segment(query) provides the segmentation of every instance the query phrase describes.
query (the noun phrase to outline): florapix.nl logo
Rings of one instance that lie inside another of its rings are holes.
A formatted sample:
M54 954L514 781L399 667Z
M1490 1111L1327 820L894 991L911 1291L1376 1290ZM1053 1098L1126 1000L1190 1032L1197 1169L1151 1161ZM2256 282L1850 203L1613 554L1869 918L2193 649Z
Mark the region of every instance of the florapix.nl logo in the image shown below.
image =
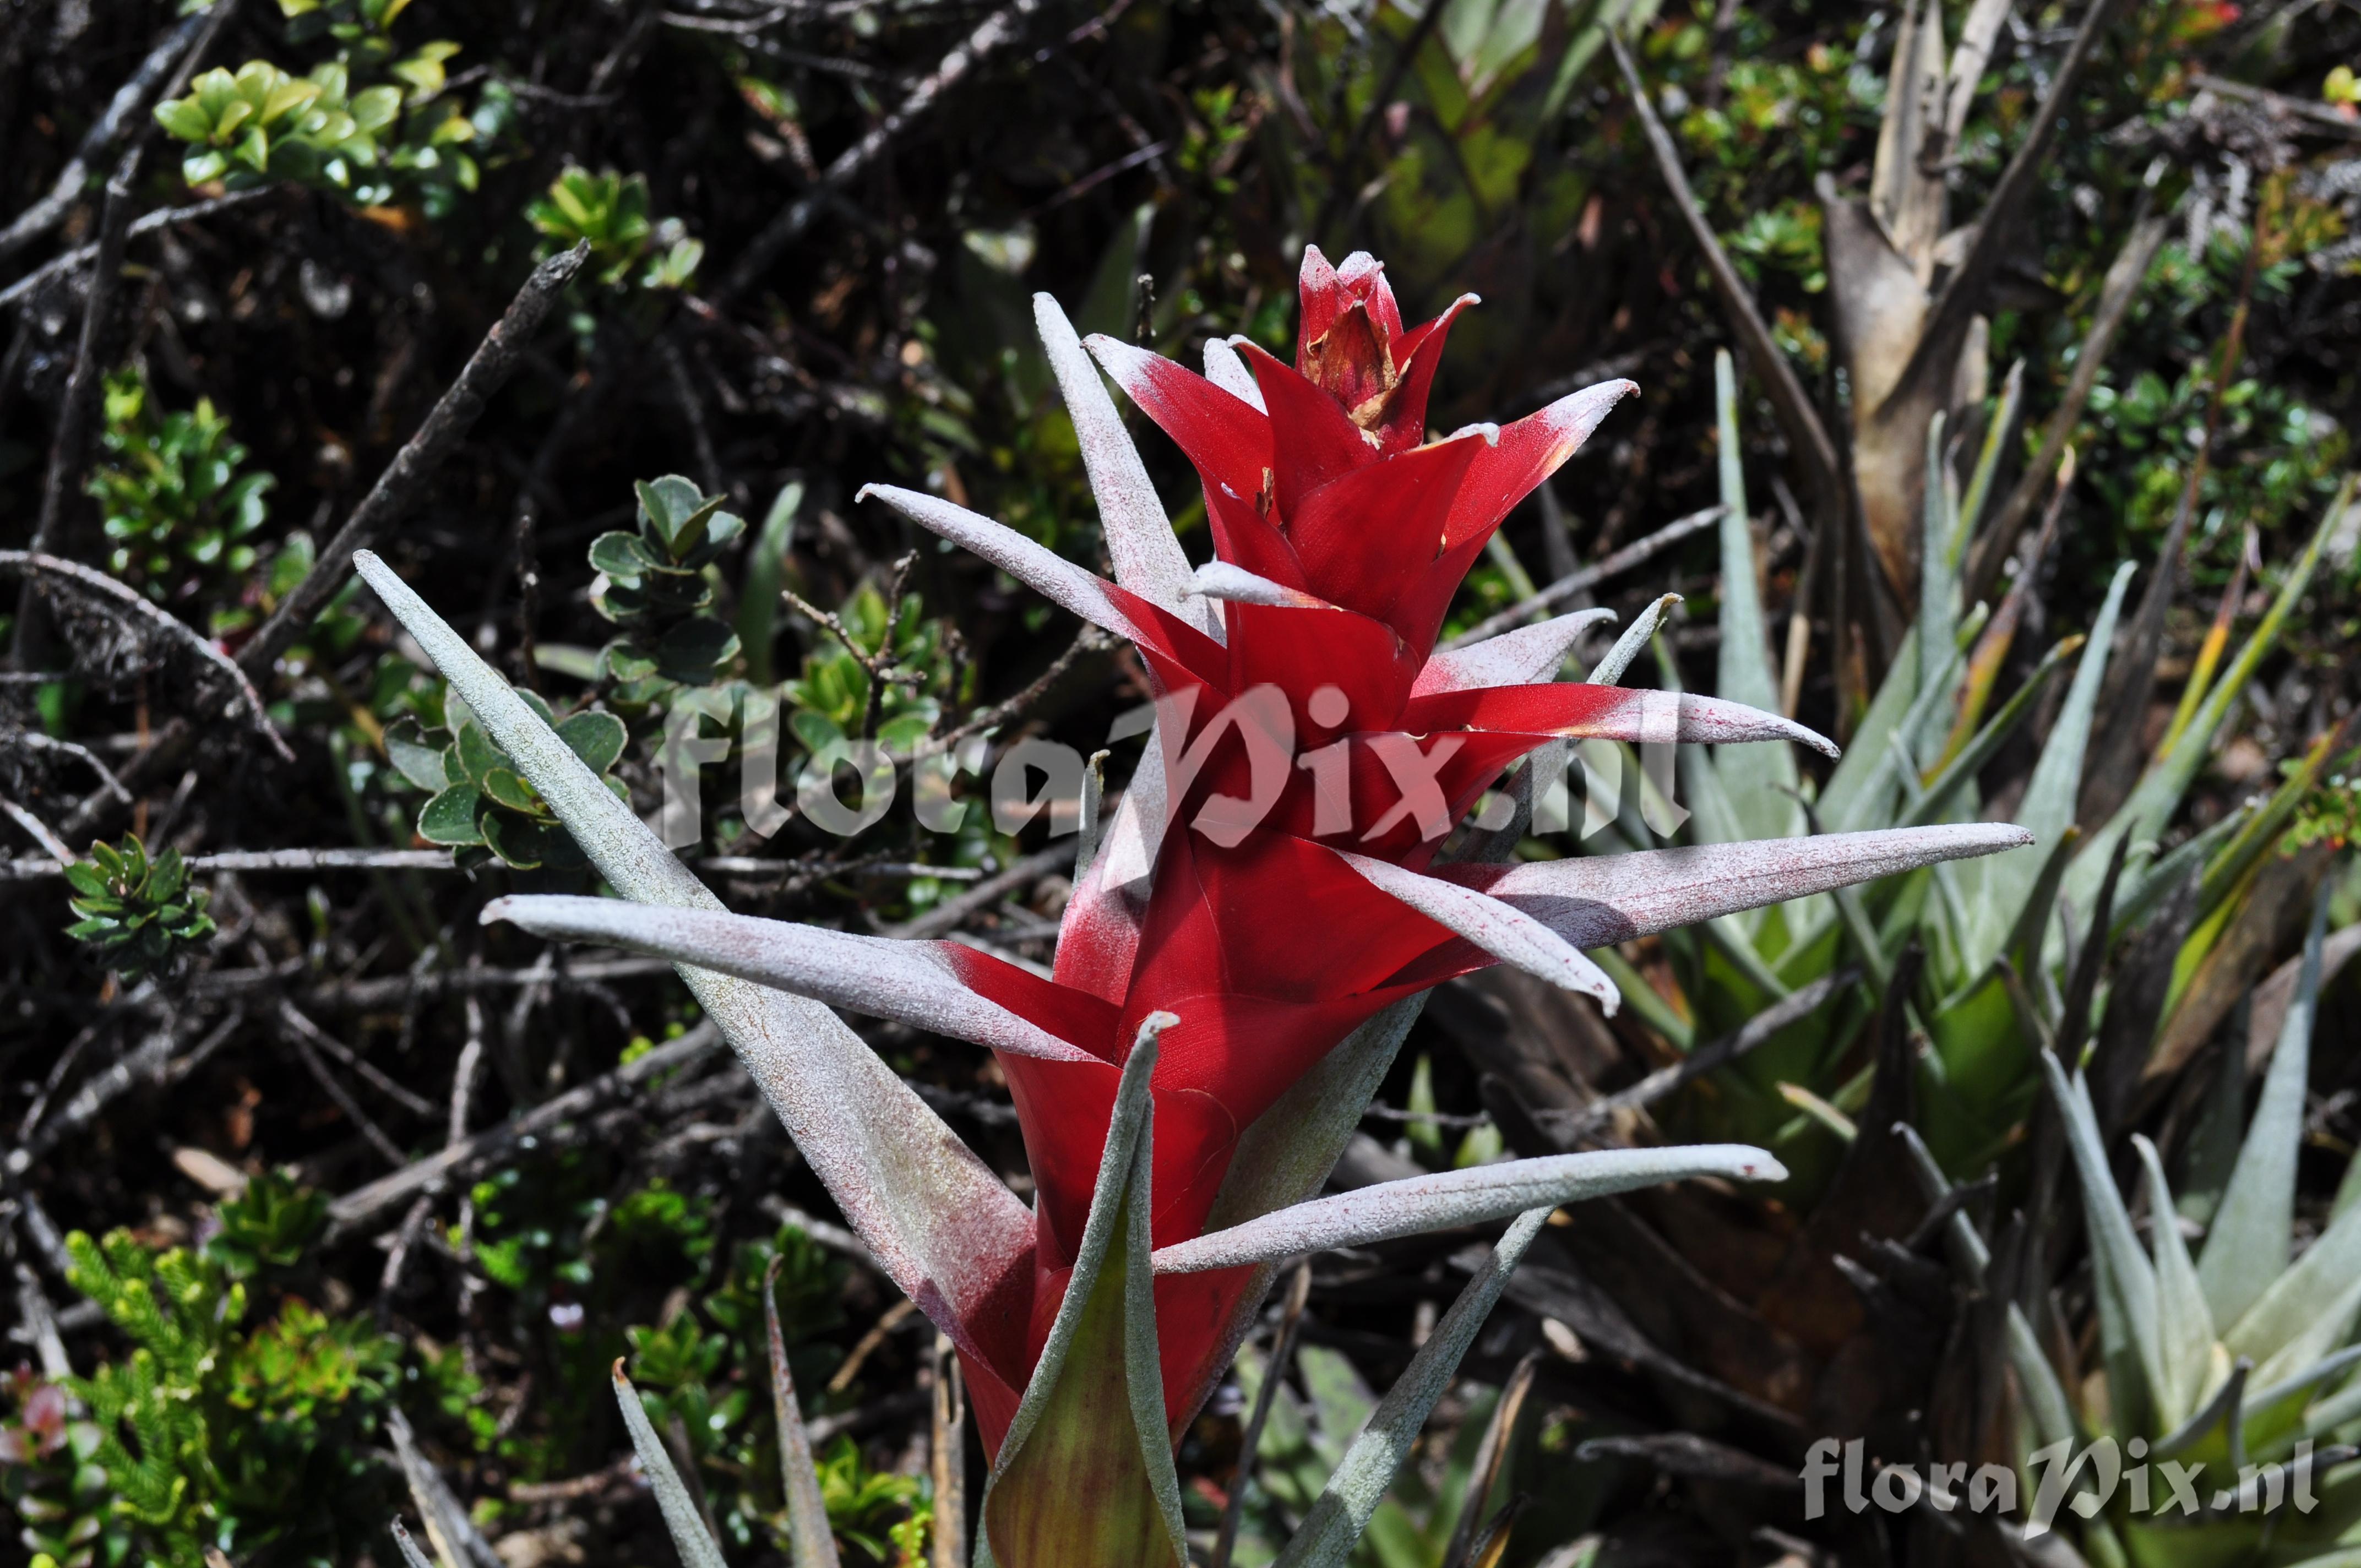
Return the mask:
M2055 1529L2062 1509L2088 1521L2114 1506L2135 1517L2169 1520L2233 1514L2310 1513L2317 1507L2316 1473L2353 1456L2351 1450L2316 1451L2312 1440L2300 1441L2284 1460L2228 1466L2154 1455L2146 1439L2053 1442L2028 1454L2022 1486L2018 1471L2008 1465L1871 1461L1863 1440L1826 1437L1812 1443L1801 1471L1806 1519L1825 1518L1833 1503L1856 1515L1873 1508L1897 1515L1920 1507L2003 1517L2023 1513L2025 1539L2037 1539Z
M782 772L792 754L782 745L785 686L684 689L667 714L656 759L664 801L652 825L671 849L691 848L705 833L705 771L737 758L738 808L750 832L768 838L797 817L832 837L853 838L885 818L906 788L917 824L935 834L958 834L978 802L963 780L978 780L994 829L1011 834L1045 815L1052 836L1080 831L1093 769L1126 742L1147 737L1166 828L1187 812L1189 828L1228 848L1269 817L1299 773L1311 788L1313 834L1374 840L1411 821L1423 839L1441 839L1455 824L1440 777L1467 737L1452 733L1349 732L1350 699L1340 687L1322 686L1306 702L1308 722L1334 738L1307 748L1286 695L1274 685L1251 687L1206 718L1199 716L1196 690L1177 691L1122 714L1093 759L1064 743L1032 735L996 747L990 731L941 736L898 756L873 739L832 738ZM1689 816L1675 801L1676 701L1654 706L1659 733L1642 737L1634 770L1627 747L1598 739L1543 742L1524 762L1534 832L1578 831L1585 839L1633 815L1656 837L1668 839ZM1231 746L1244 755L1245 795L1194 787ZM1497 790L1478 811L1475 825L1496 831L1512 821L1517 803Z

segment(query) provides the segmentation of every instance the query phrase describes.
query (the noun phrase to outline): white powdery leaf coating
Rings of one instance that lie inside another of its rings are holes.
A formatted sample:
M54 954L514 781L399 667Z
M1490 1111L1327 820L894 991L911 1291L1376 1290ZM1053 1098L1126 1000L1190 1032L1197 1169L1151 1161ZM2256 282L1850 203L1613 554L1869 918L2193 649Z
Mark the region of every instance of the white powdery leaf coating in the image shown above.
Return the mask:
M1209 607L1184 605L1182 594L1190 565L1128 431L1071 323L1051 295L1042 291L1034 296L1036 324L1073 424L1101 520L1116 582L1182 617L1218 640L1224 635L1219 617Z
M482 911L485 924L505 919L545 938L607 945L692 964L839 1007L867 1014L1016 1054L1074 1062L1100 1059L968 988L935 943L873 937L727 913L630 904L617 900L569 895L514 895L495 900Z
M619 1357L611 1372L611 1382L637 1456L659 1504L660 1512L685 1568L727 1568L726 1560L706 1527L697 1504L681 1478L667 1448L656 1433Z
M1190 576L1184 592L1190 596L1280 609L1335 609L1339 607L1312 594L1290 587L1227 562L1213 561L1200 567Z
M2012 824L1962 824L1690 847L1496 867L1473 864L1436 867L1433 875L1465 883L1530 913L1576 948L1594 948L1952 860L1994 853L2030 845L2033 835Z
M1617 987L1591 960L1530 914L1468 886L1421 874L1391 863L1341 851L1338 858L1373 885L1507 964L1554 985L1597 997L1607 1013L1613 1014L1620 1003Z
M1669 593L1657 598L1645 608L1587 677L1587 685L1617 685L1631 664L1655 634L1664 615L1682 600L1682 596Z
M1268 412L1263 397L1254 376L1235 349L1235 344L1245 339L1214 337L1207 340L1203 356L1207 379L1262 412Z
M856 502L873 496L917 523L994 565L1086 621L1134 641L1159 641L1142 635L1131 619L1114 601L1104 578L1064 559L1022 533L940 498L895 487L873 484L857 492Z
M1839 755L1837 746L1817 732L1777 714L1718 698L1688 694L1645 689L1630 691L1617 706L1566 733L1643 744L1678 742L1724 745L1745 742L1784 740L1805 744L1832 758Z
M1159 1273L1188 1273L1282 1259L1322 1250L1368 1245L1413 1234L1488 1222L1536 1208L1547 1208L1704 1175L1754 1180L1780 1180L1788 1174L1776 1159L1761 1149L1733 1144L1655 1148L1603 1150L1513 1161L1402 1179L1316 1200L1158 1250L1151 1260Z
M1612 609L1594 609L1573 612L1533 625L1514 630L1467 646L1433 653L1423 666L1411 690L1414 696L1449 691L1530 684L1552 680L1572 647L1590 627L1617 619Z
M745 1065L797 1147L894 1282L966 1351L982 1353L963 1325L965 1315L983 1307L1035 1245L1032 1212L932 1110L852 1031L822 1004L686 965L681 975ZM722 905L597 778L468 644L372 553L354 557L361 574L582 845L610 886L636 902L719 911Z
M1460 492L1458 505L1502 515L1532 488L1532 473L1536 469L1543 477L1553 473L1578 450L1620 400L1639 389L1633 381L1620 380L1601 383L1569 394L1512 426L1521 455L1524 442L1537 435L1542 446L1533 463L1503 464L1488 473L1481 455Z

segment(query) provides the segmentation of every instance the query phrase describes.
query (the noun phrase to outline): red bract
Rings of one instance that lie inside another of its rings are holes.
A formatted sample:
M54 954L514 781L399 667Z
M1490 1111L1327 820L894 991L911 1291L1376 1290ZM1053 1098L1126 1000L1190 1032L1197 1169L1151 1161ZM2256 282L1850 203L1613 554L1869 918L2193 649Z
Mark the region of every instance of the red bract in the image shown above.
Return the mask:
M1028 1288L1011 1292L1005 1320L973 1325L979 1350L966 1367L981 1423L995 1447L1055 1316L1088 1210L1125 1050L1149 1013L1173 1013L1155 1073L1154 1236L1160 1247L1201 1234L1241 1133L1343 1036L1388 1003L1495 960L1492 954L1368 881L1345 851L1419 870L1500 770L1549 738L1593 733L1633 740L1636 720L1664 695L1581 685L1511 685L1455 690L1452 665L1431 657L1444 613L1466 572L1507 513L1573 453L1631 383L1590 388L1511 425L1424 441L1425 400L1451 317L1406 330L1379 266L1360 255L1333 271L1316 249L1307 253L1296 368L1246 345L1254 382L1226 389L1165 359L1103 338L1090 345L1124 389L1182 447L1202 480L1218 559L1310 602L1247 602L1229 585L1225 645L1170 611L1117 587L1111 592L1161 690L1163 765L1178 784L1164 816L1202 830L1162 833L1141 901L1108 854L1081 881L1059 945L1055 985L965 947L944 950L966 985L1097 1058L1081 1062L1002 1053L1037 1183L1037 1242ZM1230 1321L1254 1270L1160 1277L1157 1299L1168 1412L1177 1434L1219 1375ZM1283 786L1240 836L1224 842L1207 804L1254 797L1256 728L1285 770ZM1667 719L1730 729L1730 738L1807 733L1769 717L1694 700ZM1323 811L1316 754L1338 745L1345 798ZM1554 676L1562 641L1532 671ZM1191 751L1243 707L1201 756Z

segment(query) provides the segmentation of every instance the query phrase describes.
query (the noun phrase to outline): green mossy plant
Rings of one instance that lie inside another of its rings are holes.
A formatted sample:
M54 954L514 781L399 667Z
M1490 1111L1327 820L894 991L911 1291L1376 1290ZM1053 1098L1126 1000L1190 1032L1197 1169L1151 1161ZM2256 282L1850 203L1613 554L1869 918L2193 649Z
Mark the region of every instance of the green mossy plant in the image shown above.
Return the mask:
M97 960L129 982L168 972L182 953L214 932L215 924L206 913L207 894L190 886L190 872L176 848L151 859L137 835L127 835L117 846L93 841L89 859L66 867L65 874L73 893L70 905L78 918L66 933L86 946Z

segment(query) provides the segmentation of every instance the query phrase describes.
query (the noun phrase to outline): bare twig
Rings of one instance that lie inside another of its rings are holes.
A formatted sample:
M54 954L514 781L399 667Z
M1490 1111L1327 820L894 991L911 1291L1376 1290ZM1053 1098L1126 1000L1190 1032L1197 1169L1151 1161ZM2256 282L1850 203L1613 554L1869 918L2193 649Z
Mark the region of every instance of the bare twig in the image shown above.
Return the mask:
M1072 851L1071 846L1057 845L1027 856L957 897L947 900L908 921L883 928L882 935L907 938L932 938L951 930L974 913L994 907L1006 895L1071 865Z
M210 641L128 587L79 564L37 552L0 550L0 570L43 575L71 581L93 594L110 600L114 608L162 633L166 639L186 648L232 684L236 694L226 711L244 711L250 723L282 761L293 762L293 754L270 721L259 697L238 666Z
M71 756L88 765L101 779L103 787L122 804L132 804L132 797L113 771L93 751L81 744L53 738L36 730L26 729L0 735L0 744L12 744L32 750L54 751Z
M1237 1469L1225 1503L1217 1538L1208 1561L1208 1568L1228 1568L1242 1518L1245 1493L1253 1477L1259 1442L1279 1388L1285 1379L1308 1298L1312 1269L1308 1259L1299 1264L1290 1277L1279 1322L1253 1409L1242 1437Z
M934 1491L934 1519L930 1541L930 1568L962 1568L967 1562L963 1425L965 1415L964 1389L958 1356L949 1336L937 1333L933 1356L932 1420L930 1427L929 1458Z
M38 521L30 543L34 553L53 554L63 545L70 497L78 491L96 405L105 345L134 202L132 188L139 160L137 150L126 156L106 188L93 270L87 291L76 356L55 424ZM34 581L21 584L11 652L19 669L44 661L49 649L50 626L46 605Z
M1518 626L1600 583L1646 561L1663 550L1719 521L1728 509L1718 503L1676 520L1597 563L1551 583L1530 597L1489 617L1441 645L1446 649L1465 646Z
M2327 104L2296 98L2248 83L2237 82L2199 71L2189 78L2188 86L2196 91L2212 93L2260 106L2279 116L2305 121L2303 128L2316 134L2333 134L2347 139L2361 138L2361 122L2350 120Z
M980 711L958 727L913 749L909 761L917 762L948 752L967 738L1001 725L1027 710L1060 682L1082 656L1112 647L1112 638L1096 627L1085 626L1074 640L1043 673L1021 691L1000 703Z
M1889 407L1905 402L1919 377L1950 375L1971 318L1984 309L1991 281L1997 273L2017 216L2049 169L2048 148L2107 29L2123 11L2127 0L2092 0L2037 112L1987 203L1977 217L1967 252L1932 304L1911 357L1885 399Z
M308 1036L290 1028L284 1035L304 1067L367 1141L397 1168L403 1167L406 1157L402 1149L387 1135L330 1072Z
M1615 27L1604 29L1661 175L1704 258L1714 291L1742 341L1752 370L1762 378L1789 442L1802 456L1822 526L1839 525L1848 509L1847 488L1834 443L1810 399L1698 204L1684 171L1675 145L1656 113L1631 53Z
M276 187L258 187L147 214L130 224L127 238L138 238L164 228L256 203L277 192ZM13 306L60 275L91 263L97 256L98 243L94 240L60 255L0 290L0 308Z
M89 183L93 168L113 144L143 121L146 113L183 56L194 60L201 36L221 20L214 12L226 13L232 6L220 3L210 11L192 14L166 34L150 50L134 74L122 84L60 172L49 192L0 230L0 259L16 254L62 223Z
M1695 1080L1743 1057L1789 1025L1809 1015L1831 996L1856 982L1861 971L1849 966L1808 984L1754 1016L1734 1033L1696 1049L1675 1065L1659 1069L1628 1088L1603 1098L1573 1113L1543 1112L1541 1115L1563 1119L1559 1135L1568 1146L1605 1127L1618 1113L1641 1109L1666 1097Z
M813 188L803 193L755 236L711 298L717 306L732 301L754 285L824 210L829 201L943 95L968 76L977 66L1013 41L1044 0L1015 0L987 17L904 98L896 108L830 163Z
M1991 525L1979 539L1962 584L1960 603L1971 606L1986 595L2080 422L2115 338L2166 236L2167 218L2149 214L2136 223L2106 274L2088 332L2076 355L2070 381L2044 432L2043 444Z
M55 858L54 871L60 873L75 858L69 845L34 813L12 801L0 796L0 813L8 816Z
M342 1236L411 1201L420 1192L437 1190L489 1168L541 1135L581 1118L636 1091L657 1075L691 1062L715 1047L719 1033L708 1022L611 1071L544 1102L498 1126L467 1138L334 1200L329 1206L330 1237Z
M435 1104L397 1082L319 1026L292 1003L281 998L275 1015L283 1031L329 1053L386 1095L421 1117L432 1117L438 1108Z
M412 437L393 457L368 493L317 557L312 569L241 652L238 663L247 672L267 671L350 574L354 552L370 546L419 500L426 485L479 418L485 406L513 372L532 335L588 255L588 241L541 263Z

